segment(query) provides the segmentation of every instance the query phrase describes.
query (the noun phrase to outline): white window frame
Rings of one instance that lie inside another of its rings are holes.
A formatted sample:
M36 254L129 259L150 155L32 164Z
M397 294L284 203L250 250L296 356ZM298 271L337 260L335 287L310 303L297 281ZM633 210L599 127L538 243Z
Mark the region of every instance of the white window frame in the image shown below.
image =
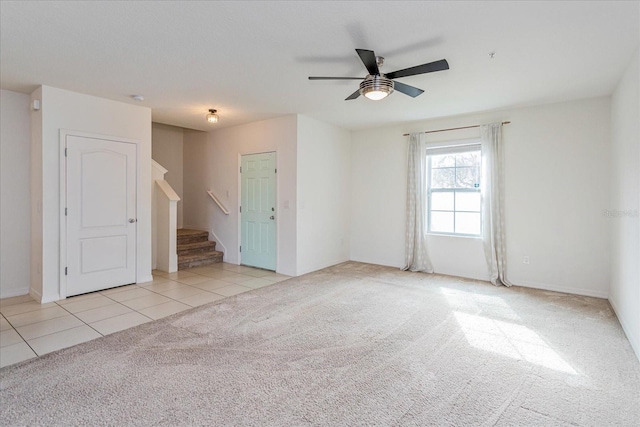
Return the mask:
M473 140L456 141L440 144L428 145L426 150L427 160L427 234L432 235L449 236L475 238L482 238L483 234L483 221L482 204L479 211L457 211L455 208L455 193L459 192L480 193L482 202L482 160L479 165L480 171L480 186L477 188L454 188L431 189L432 161L431 156L435 155L452 154L474 151L479 151L482 156L481 144L480 140L475 139ZM473 234L450 232L431 231L431 197L433 192L454 192L453 210L448 212L453 212L454 216L454 231L455 229L455 213L460 212L479 213L480 217L480 234Z

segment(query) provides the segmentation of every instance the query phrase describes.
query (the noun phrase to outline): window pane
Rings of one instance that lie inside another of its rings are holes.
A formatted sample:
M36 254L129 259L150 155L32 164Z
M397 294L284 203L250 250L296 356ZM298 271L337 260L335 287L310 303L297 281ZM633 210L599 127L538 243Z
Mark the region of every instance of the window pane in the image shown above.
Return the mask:
M450 151L440 147L433 152L438 154L429 155L430 166L429 211L430 209L429 231L437 233L456 234L479 236L482 228L481 215L481 195L480 191L481 178L481 151L478 146L470 147L455 146Z
M450 211L454 210L454 192L432 192L431 195L431 210L450 210Z
M432 155L431 158L432 164L430 165L434 168L443 167L454 167L455 165L455 156L453 155Z
M462 167L456 168L457 187L462 188L479 188L480 184L479 177L480 179L479 167L475 167Z
M431 222L430 231L437 232L443 232L454 233L454 212L435 212L431 211Z
M473 152L468 152L456 154L455 158L456 166L480 166L480 151L471 151Z
M431 188L451 188L455 187L455 168L445 168L443 169L432 169L431 182Z
M456 211L469 211L480 212L481 202L480 192L455 192L455 207Z
M479 235L481 227L480 220L480 213L460 213L458 211L455 215L455 232L463 234Z

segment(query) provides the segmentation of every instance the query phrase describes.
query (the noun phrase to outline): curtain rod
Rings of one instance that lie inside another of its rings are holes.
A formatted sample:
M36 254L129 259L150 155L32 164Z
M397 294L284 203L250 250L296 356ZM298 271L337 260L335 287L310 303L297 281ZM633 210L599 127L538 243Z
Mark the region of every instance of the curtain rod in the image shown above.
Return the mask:
M452 128L435 130L434 130L422 132L427 134L430 133L434 133L448 131L466 129L473 128L477 128L481 126L482 125L474 125L470 126ZM504 121L503 123L502 121L502 125L510 124L512 122L508 121ZM404 136L408 136L411 134L407 133L402 135Z

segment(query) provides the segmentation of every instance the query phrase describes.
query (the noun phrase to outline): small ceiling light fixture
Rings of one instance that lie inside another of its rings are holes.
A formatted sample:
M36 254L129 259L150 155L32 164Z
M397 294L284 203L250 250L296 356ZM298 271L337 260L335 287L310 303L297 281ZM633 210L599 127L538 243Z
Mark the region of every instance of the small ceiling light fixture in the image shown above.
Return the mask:
M217 123L219 119L219 116L216 114L217 110L213 109L209 109L209 113L206 117L208 122L211 123Z
M141 95L132 95L131 97L133 100L138 101L140 102L144 100L144 97Z
M385 98L394 91L394 82L383 75L368 75L360 84L360 88L359 90L360 94L371 100L380 100Z

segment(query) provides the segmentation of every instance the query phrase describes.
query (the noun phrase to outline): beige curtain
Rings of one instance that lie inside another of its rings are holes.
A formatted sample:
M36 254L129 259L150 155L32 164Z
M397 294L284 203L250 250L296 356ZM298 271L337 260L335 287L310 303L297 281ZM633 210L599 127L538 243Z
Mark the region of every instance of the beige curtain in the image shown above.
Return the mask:
M426 220L428 211L427 183L426 135L422 133L410 135L409 144L406 213L405 265L402 270L418 271L433 273L433 267L428 255L426 235Z
M483 241L485 254L492 284L499 285L511 286L506 277L507 273L504 212L504 165L502 135L502 123L494 123L481 126L482 174L482 205L483 227Z

